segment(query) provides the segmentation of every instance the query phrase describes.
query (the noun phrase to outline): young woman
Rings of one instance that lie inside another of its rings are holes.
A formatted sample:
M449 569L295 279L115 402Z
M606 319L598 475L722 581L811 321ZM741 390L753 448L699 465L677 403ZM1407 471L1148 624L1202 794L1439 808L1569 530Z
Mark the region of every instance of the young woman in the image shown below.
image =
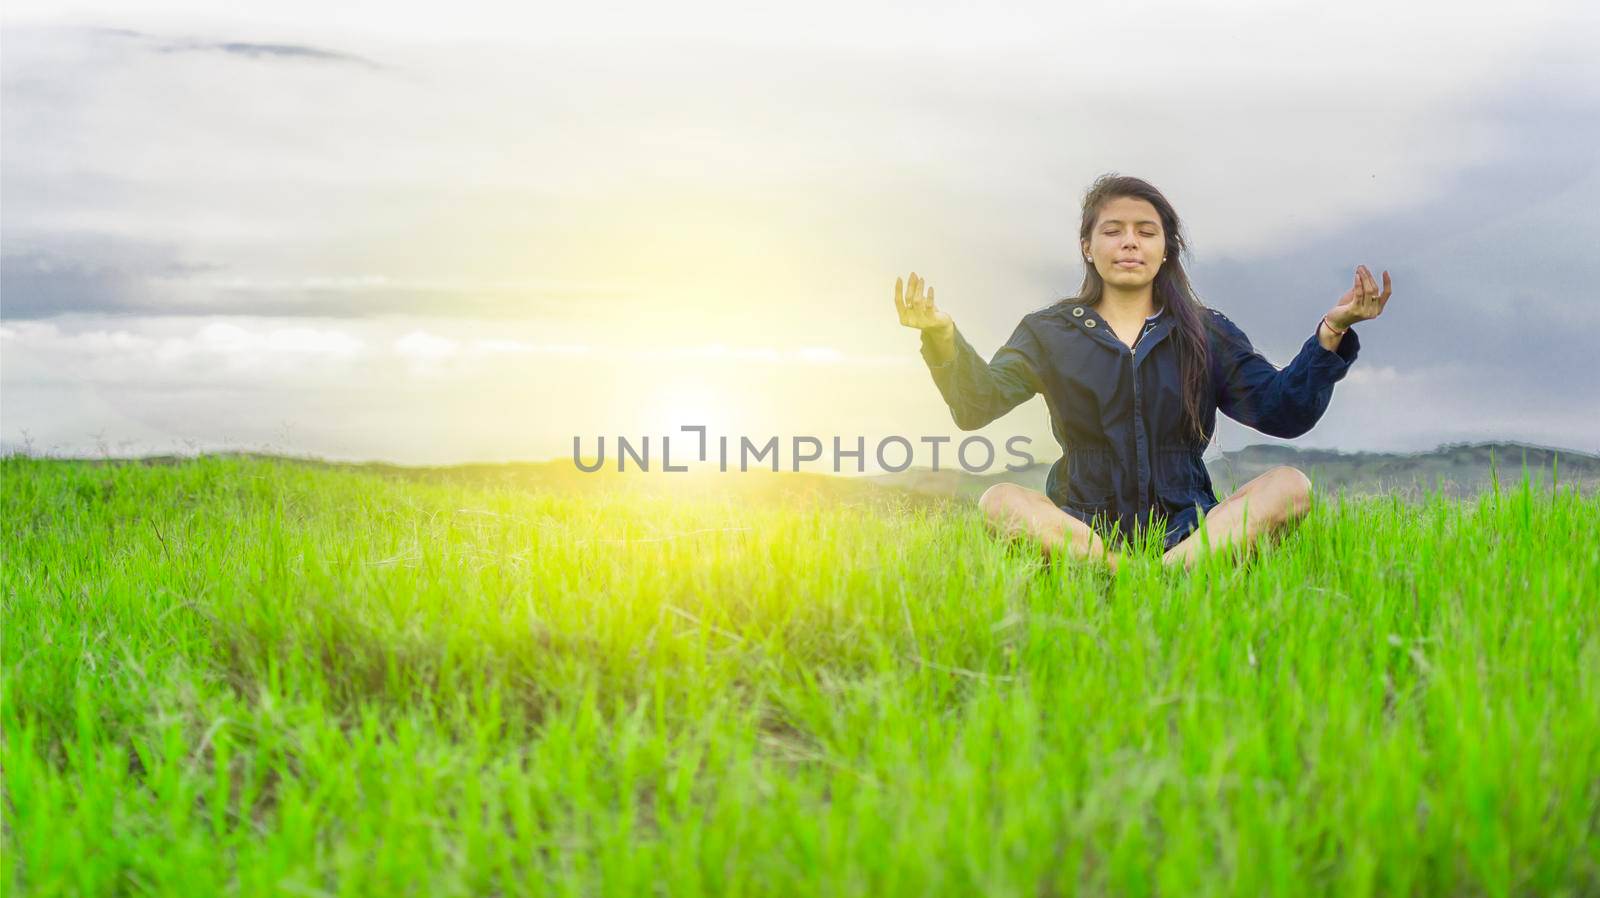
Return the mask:
M1294 438L1313 428L1360 349L1352 324L1378 317L1391 295L1390 273L1383 271L1381 292L1367 267L1357 266L1352 286L1321 319L1292 362L1280 371L1264 358L1232 320L1200 303L1178 258L1187 246L1176 211L1155 187L1138 178L1107 174L1084 197L1079 238L1087 272L1079 294L1025 315L1006 344L986 363L934 302L934 290L913 272L907 282L895 281L895 301L901 324L921 331L922 354L959 428L971 431L985 426L1036 393L1044 394L1062 456L1049 471L1044 494L1012 483L992 486L978 501L990 528L1004 537L1033 536L1048 553L1102 561L1115 570L1128 543L1144 530L1163 529L1164 563L1191 567L1202 547L1201 523L1212 551L1244 550L1295 525L1309 510L1311 481L1296 467L1270 469L1218 503L1202 455L1213 434L1216 410L1273 437Z

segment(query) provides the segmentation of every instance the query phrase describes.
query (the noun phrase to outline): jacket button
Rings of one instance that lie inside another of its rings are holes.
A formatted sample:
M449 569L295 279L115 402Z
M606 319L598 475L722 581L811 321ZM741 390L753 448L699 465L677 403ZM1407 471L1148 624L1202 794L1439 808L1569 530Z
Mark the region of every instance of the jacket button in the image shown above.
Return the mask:
M1084 326L1089 328L1093 328L1096 326L1096 322L1092 319L1084 322Z
M1073 308L1072 313L1074 317L1082 317L1084 313L1084 309L1080 305Z

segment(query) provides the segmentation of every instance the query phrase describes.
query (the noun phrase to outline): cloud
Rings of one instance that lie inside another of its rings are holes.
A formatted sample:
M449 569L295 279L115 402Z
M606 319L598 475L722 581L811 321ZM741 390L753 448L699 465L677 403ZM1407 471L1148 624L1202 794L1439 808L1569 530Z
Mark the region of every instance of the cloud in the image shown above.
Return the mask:
M7 320L42 319L71 314L174 315L205 316L223 314L283 317L325 317L362 318L401 314L426 314L494 318L560 315L580 302L591 308L624 305L634 294L615 284L585 284L558 280L454 279L405 278L376 274L263 277L231 273L225 264L185 257L180 245L83 232L51 234L7 233L0 259L0 318Z
M204 326L196 333L196 342L201 350L235 358L253 353L268 353L298 356L323 355L348 358L360 355L365 348L364 342L340 330L305 327L280 327L262 332L249 330L231 323L215 322Z
M468 351L475 354L528 353L549 353L561 355L587 354L593 348L584 344L538 344L527 341L511 339L478 339L471 342Z
M1271 438L1220 417L1216 449L1231 450L1259 443L1346 450L1424 451L1447 442L1511 439L1590 452L1600 451L1600 419L1585 413L1582 396L1523 378L1507 382L1499 371L1486 371L1471 359L1451 363L1400 369L1382 365L1363 378L1355 368L1336 388L1328 411L1310 433L1293 441Z
M396 352L404 356L428 360L444 358L457 354L461 349L458 342L422 331L414 331L394 341L393 347Z
M1472 106L1514 66L1556 78L1544 36L1561 20L1546 3L1446 29L1420 11L1396 12L1386 41L1339 42L1362 31L1358 4L1287 40L1264 40L1248 5L1201 11L1176 6L1149 41L1149 59L1109 93L1103 82L1127 48L1081 36L1098 13L1037 12L1065 29L1060 47L1044 31L999 42L1004 29L950 30L926 55L874 48L863 33L847 41L685 38L630 45L626 55L547 35L540 46L371 45L397 65L381 74L359 66L255 66L223 47L285 47L366 60L334 42L170 38L147 30L7 29L5 167L7 247L28 240L49 248L81 232L156 244L215 268L174 277L138 270L99 291L83 284L16 299L5 315L139 308L186 314L356 315L433 312L443 315L584 315L587 302L630 309L670 301L712 327L727 327L740 284L768 278L760 327L823 343L828 321L861 315L863 291L912 259L934 261L951 298L1044 297L1072 284L1071 219L1078 192L1102 169L1127 169L1167 185L1198 230L1198 247L1209 256L1287 252L1300 234L1315 237L1427 202L1452 189L1453 174L1496 157L1562 109L1530 108L1522 125ZM232 289L217 283L387 278L380 289ZM1276 77L1214 64L1211 54L1231 46ZM470 285L505 280L557 285L487 296ZM148 302L130 303L127 279L155 278ZM110 265L89 250L65 261L94 272ZM1180 24L1223 41L1214 47L1178 34ZM199 47L195 52L149 53L147 47ZM417 285L464 282L464 291Z
M301 373L303 365L334 365L355 378L361 365L428 363L430 375L450 374L468 379L533 363L554 369L575 360L614 370L651 366L661 371L692 365L728 373L760 363L780 369L826 366L863 368L898 367L912 372L923 364L915 355L850 355L828 347L731 346L724 344L629 345L624 343L579 344L481 334L500 329L467 319L442 329L419 326L410 319L375 321L326 318L291 324L265 317L168 317L74 316L70 318L15 321L0 326L0 343L7 351L6 377L14 383L109 384L156 387L177 381L200 382L220 374L247 373L253 386L268 387L277 375Z
M291 62L307 61L352 64L381 69L377 63L358 55L309 45L277 43L261 43L174 38L160 36L125 28L87 27L80 30L87 36L129 41L141 49L159 53L223 53L251 59L281 60Z
M96 452L101 438L124 453L255 446L340 457L439 462L468 458L562 457L575 433L656 432L690 413L733 431L827 432L829 427L894 429L873 396L899 409L922 365L916 356L857 357L813 347L714 344L635 346L618 342L579 344L545 336L536 325L413 319L319 319L288 323L275 318L94 315L0 323L0 381L6 390L0 436L9 446L31 439L39 451ZM937 399L919 390L925 407L936 410Z
M352 63L377 68L376 63L355 55L306 46L283 44L262 44L235 42L213 43L196 43L163 47L162 52L196 52L215 51L253 58L264 58L296 61L303 60L327 62Z
M162 305L164 299L150 290L151 280L183 278L213 270L215 265L181 260L179 249L174 245L75 232L59 235L51 245L6 233L4 251L0 255L0 314L8 319L39 318L74 311L154 311Z
M186 320L187 327L174 327L168 322L142 320L129 327L102 320L79 327L63 327L56 321L19 321L0 326L0 346L4 346L6 384L13 396L17 388L47 384L160 389L204 383L271 387L275 381L288 384L307 376L323 376L333 371L350 372L353 364L373 354L367 341L340 326L240 324L240 319Z
M1373 39L1363 4L1329 7L1294 32L1258 25L1252 3L1211 10L1176 7L1142 41L1139 67L1101 25L1121 11L1036 10L1047 26L1022 41L992 20L966 31L947 9L903 32L799 33L632 41L626 54L543 30L538 43L404 44L200 28L191 39L156 30L5 29L0 314L6 320L6 415L70 413L83 422L138 406L154 432L250 395L289 415L326 393L471 388L487 378L498 402L567 408L568 420L629 405L628 382L609 387L620 361L771 382L800 398L772 413L834 426L846 413L909 430L947 417L889 300L895 273L921 271L980 351L996 348L1023 313L1077 287L1076 201L1094 174L1113 169L1148 177L1170 193L1192 231L1192 275L1205 301L1229 313L1273 362L1285 365L1361 263L1392 271L1398 292L1382 319L1358 326L1364 350L1324 421L1300 445L1409 449L1515 426L1551 445L1594 445L1592 337L1599 325L1596 55L1569 7L1535 2L1461 18L1406 7ZM330 406L326 445L385 447L384 422ZM449 421L471 442L503 425L498 407ZM1003 425L1049 434L1037 401ZM1224 423L1227 447L1270 439ZM135 404L122 384L164 393Z
M1478 101L1481 115L1507 136L1503 155L1456 172L1436 195L1410 206L1361 218L1278 251L1207 257L1190 272L1208 303L1230 314L1274 364L1285 365L1350 282L1356 264L1391 271L1394 295L1380 319L1356 325L1363 351L1321 425L1296 443L1330 447L1424 449L1448 440L1500 437L1534 439L1588 450L1600 444L1600 433L1592 422L1593 397L1600 394L1600 371L1593 363L1593 334L1600 330L1600 216L1600 167L1590 149L1600 143L1600 103L1595 92L1517 80ZM1233 441L1279 442L1227 423L1221 433Z
M434 462L474 457L562 457L573 434L658 432L690 411L714 410L724 432L839 435L900 433L949 435L959 438L916 353L860 355L820 347L720 344L635 346L618 343L575 344L543 336L535 326L411 319L383 320L80 316L0 324L0 380L5 387L3 439L18 443L26 430L42 449L57 446L93 452L95 433L137 442L125 451L170 451L184 438L215 446L221 438L334 456ZM1424 449L1453 440L1507 437L1588 450L1600 448L1600 422L1574 414L1572 396L1500 384L1470 360L1424 368L1377 360L1359 364L1339 386L1325 419L1295 445L1347 449ZM983 431L998 443L1016 434L1027 435L1040 458L1052 444L1045 405L1037 398ZM1220 418L1218 448L1278 442Z

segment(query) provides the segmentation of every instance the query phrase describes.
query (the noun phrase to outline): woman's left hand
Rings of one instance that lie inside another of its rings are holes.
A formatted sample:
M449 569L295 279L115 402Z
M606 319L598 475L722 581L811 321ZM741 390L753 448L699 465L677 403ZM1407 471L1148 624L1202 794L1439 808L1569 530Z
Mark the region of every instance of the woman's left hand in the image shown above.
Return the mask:
M1363 265L1357 267L1353 287L1340 298L1338 303L1326 316L1329 322L1340 329L1344 329L1358 322L1375 318L1381 314L1391 294L1391 280L1387 270L1382 272L1383 286L1381 294L1369 269Z

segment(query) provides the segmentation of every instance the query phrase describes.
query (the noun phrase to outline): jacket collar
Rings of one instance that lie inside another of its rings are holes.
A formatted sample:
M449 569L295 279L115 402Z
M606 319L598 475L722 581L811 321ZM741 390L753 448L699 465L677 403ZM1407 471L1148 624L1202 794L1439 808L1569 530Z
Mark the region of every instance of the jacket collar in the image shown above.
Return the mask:
M1093 307L1080 302L1066 303L1064 309L1067 320L1081 332L1105 346L1120 352L1127 350L1127 346L1114 334L1109 326ZM1171 330L1171 320L1164 314L1165 308L1163 304L1151 315L1145 319L1149 328L1133 351L1135 364L1139 363Z

